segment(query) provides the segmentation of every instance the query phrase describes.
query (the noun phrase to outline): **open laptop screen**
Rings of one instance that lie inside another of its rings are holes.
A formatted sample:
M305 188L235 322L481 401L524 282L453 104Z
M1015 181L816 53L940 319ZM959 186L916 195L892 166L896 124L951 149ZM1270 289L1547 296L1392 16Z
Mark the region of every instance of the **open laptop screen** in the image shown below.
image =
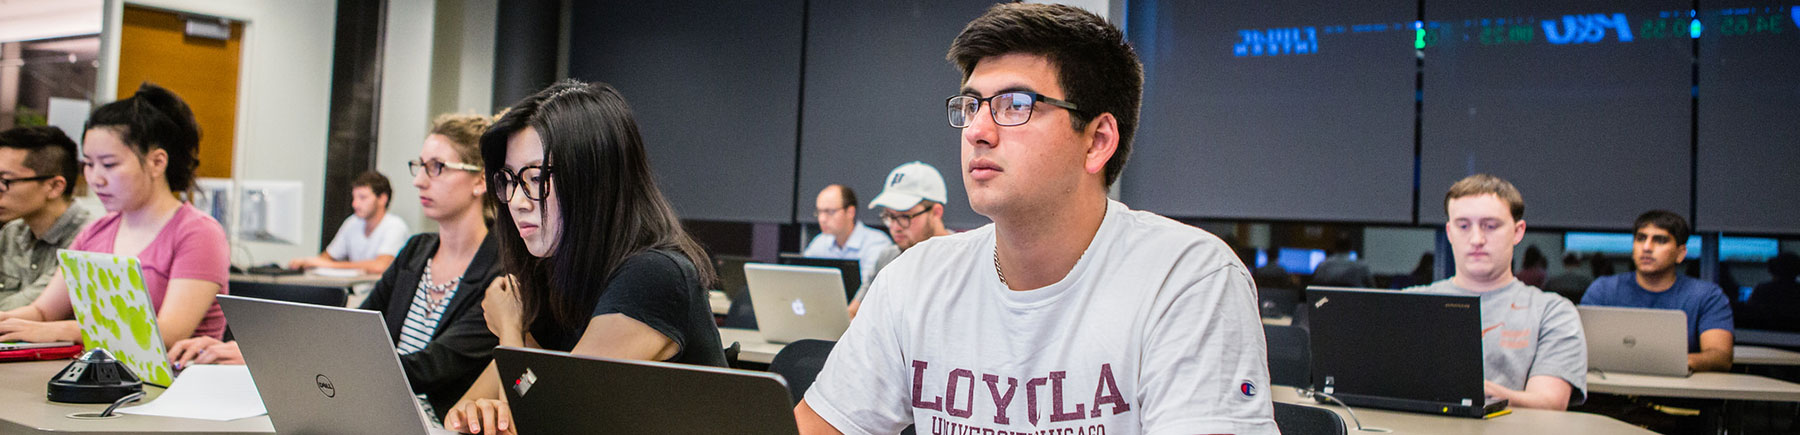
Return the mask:
M1479 407L1484 400L1479 297L1376 290L1312 287L1307 290L1310 312L1314 389L1330 393L1417 400L1445 403L1460 403L1467 399Z

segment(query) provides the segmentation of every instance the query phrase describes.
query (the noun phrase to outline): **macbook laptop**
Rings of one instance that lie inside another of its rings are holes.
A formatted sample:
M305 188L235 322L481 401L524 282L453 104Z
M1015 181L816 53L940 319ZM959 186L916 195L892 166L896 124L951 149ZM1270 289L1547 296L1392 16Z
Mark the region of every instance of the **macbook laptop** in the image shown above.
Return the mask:
M851 259L845 259L806 257L796 253L782 253L779 258L779 263L786 265L830 267L839 269L844 291L846 295L846 300L853 300L856 293L862 286L859 260Z
M1479 297L1315 286L1306 290L1309 306L1313 389L1332 395L1349 405L1434 414L1480 418L1505 409L1507 401L1485 397Z
M496 348L494 355L498 373L519 434L619 433L624 434L692 434L711 433L792 435L798 432L793 413L793 404L785 382L777 374L671 363L622 360L570 355L566 353L504 346Z
M1686 377L1691 373L1687 363L1687 348L1686 313L1678 310L1587 306L1578 306L1588 348L1589 369L1604 372L1618 372L1665 376Z
M422 411L406 377L379 312L222 295L217 297L231 326L243 356L277 433L323 433L446 434L456 433L435 428Z
M85 349L105 348L116 359L129 368L145 383L168 387L173 381L175 373L167 359L166 349L156 321L156 311L145 287L139 262L136 258L100 253L66 250L59 250L60 267L70 298L71 307L80 326Z
M843 291L839 268L778 265L751 263L745 265L745 272L759 329L767 341L779 343L787 343L804 339L838 340L850 324L847 310L848 302Z

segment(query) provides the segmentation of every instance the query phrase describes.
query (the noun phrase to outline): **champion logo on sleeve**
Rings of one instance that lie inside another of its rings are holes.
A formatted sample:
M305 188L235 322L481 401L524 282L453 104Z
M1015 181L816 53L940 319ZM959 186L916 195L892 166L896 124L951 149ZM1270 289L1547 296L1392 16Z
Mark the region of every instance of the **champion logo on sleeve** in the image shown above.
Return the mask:
M1258 393L1257 388L1252 381L1245 380L1240 383L1239 388L1240 394L1245 398L1253 398Z

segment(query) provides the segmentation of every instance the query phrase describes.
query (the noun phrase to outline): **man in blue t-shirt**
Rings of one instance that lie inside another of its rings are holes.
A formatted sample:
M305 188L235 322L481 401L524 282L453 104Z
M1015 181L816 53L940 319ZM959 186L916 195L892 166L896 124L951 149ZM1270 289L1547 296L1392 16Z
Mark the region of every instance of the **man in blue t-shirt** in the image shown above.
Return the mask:
M1665 210L1656 210L1642 214L1635 222L1633 253L1636 271L1599 278L1590 285L1581 301L1582 305L1628 307L1681 310L1687 314L1688 328L1688 366L1695 371L1728 371L1733 361L1733 315L1728 301L1719 285L1681 275L1676 270L1687 254L1686 242L1691 231L1686 221L1679 215Z

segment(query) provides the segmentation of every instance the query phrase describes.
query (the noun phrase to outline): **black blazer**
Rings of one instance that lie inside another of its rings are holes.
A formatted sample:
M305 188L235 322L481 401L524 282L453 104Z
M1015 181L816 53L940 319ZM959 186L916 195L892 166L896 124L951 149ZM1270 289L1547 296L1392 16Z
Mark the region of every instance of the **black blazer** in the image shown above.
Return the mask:
M419 352L399 356L414 393L426 395L440 420L444 412L452 408L488 365L498 341L486 325L481 304L487 287L499 273L497 239L491 233L483 241L467 268L429 343ZM424 233L413 236L384 273L360 308L383 312L391 340L398 344L402 327L423 274L428 259L435 255L440 243L438 233Z

